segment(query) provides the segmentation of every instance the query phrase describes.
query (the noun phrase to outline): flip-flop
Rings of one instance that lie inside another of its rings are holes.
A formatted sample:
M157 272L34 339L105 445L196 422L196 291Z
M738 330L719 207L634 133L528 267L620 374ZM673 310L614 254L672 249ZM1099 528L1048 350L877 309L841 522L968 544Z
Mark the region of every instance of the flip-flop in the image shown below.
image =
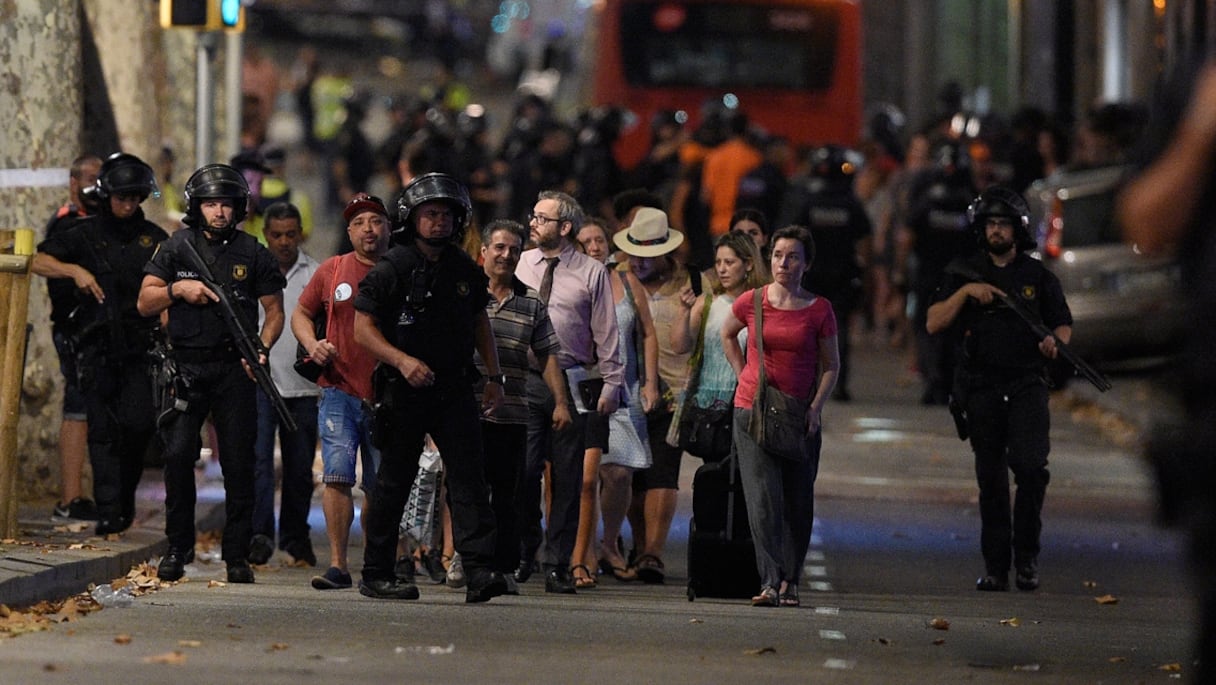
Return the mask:
M613 566L607 559L599 559L599 568L603 573L611 576L620 582L632 582L638 580L638 578L635 571L629 568Z

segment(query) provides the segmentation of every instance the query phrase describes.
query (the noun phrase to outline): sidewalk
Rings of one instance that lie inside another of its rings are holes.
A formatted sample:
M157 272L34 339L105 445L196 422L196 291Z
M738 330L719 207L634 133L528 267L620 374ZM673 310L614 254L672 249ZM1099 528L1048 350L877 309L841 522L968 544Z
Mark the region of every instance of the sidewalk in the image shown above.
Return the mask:
M61 598L86 590L90 584L100 584L125 575L132 566L162 555L168 547L164 533L164 504L163 485L159 470L150 469L145 472L137 497L137 519L127 532L105 539L94 534L94 522L57 523L50 520L54 500L20 503L17 538L0 540L0 604L11 607L24 606L44 600Z

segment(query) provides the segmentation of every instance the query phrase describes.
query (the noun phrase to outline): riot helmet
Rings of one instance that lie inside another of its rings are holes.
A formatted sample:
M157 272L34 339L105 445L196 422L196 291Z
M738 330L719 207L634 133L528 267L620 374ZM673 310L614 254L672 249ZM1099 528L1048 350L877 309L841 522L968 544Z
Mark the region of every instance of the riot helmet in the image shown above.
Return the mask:
M838 145L823 145L812 150L809 157L810 165L810 174L812 178L819 179L833 186L847 186L851 184L854 177L864 161L860 154L846 147Z
M155 179L155 172L149 165L135 155L116 151L103 161L94 187L97 198L101 201L103 212L107 208L109 198L115 195L138 195L142 201L150 196L159 196L159 189Z
M428 173L415 178L403 188L397 199L398 224L392 235L396 241L410 240L416 236L416 218L412 215L417 206L430 201L443 201L451 206L454 213L452 235L446 240L458 244L462 239L472 207L467 188L454 177L443 173Z
M183 187L187 209L184 222L192 226L202 224L201 200L230 199L234 204L234 214L232 222L226 230L234 229L246 216L250 194L248 185L242 173L230 165L216 163L203 166L194 172Z
M1019 251L1027 251L1035 248L1037 244L1029 229L1029 208L1024 198L1019 193L1008 187L997 185L985 190L971 202L967 209L967 222L976 235L977 242L981 247L985 245L985 227L989 217L1002 217L1012 219L1014 226L1014 241Z

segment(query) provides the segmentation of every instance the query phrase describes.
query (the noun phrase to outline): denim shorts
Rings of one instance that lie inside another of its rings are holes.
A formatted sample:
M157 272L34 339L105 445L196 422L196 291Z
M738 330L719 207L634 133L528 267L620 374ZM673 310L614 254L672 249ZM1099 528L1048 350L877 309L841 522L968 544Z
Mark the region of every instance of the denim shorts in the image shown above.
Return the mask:
M360 399L334 387L324 387L319 401L317 418L323 465L323 482L352 486L357 483L356 458L357 454L362 467L362 490L367 494L374 490L376 473L380 462L380 452L370 444L370 417L365 410Z
M85 396L79 386L78 381L75 358L71 355L66 336L56 331L53 335L53 343L58 355L61 374L64 379L64 391L62 413L65 420L85 421L87 417Z

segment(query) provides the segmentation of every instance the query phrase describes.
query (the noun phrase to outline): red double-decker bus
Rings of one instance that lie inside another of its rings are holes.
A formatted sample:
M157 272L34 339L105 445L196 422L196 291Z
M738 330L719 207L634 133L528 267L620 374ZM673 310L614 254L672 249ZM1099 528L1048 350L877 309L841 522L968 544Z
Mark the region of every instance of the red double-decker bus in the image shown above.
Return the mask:
M621 138L616 152L622 165L630 168L644 156L649 142L648 123L657 111L686 111L693 126L704 102L725 98L736 105L755 123L773 134L785 136L793 143L857 143L862 128L861 9L857 0L605 0L599 19L599 44L594 63L594 98L597 104L623 106L636 114L640 123Z

